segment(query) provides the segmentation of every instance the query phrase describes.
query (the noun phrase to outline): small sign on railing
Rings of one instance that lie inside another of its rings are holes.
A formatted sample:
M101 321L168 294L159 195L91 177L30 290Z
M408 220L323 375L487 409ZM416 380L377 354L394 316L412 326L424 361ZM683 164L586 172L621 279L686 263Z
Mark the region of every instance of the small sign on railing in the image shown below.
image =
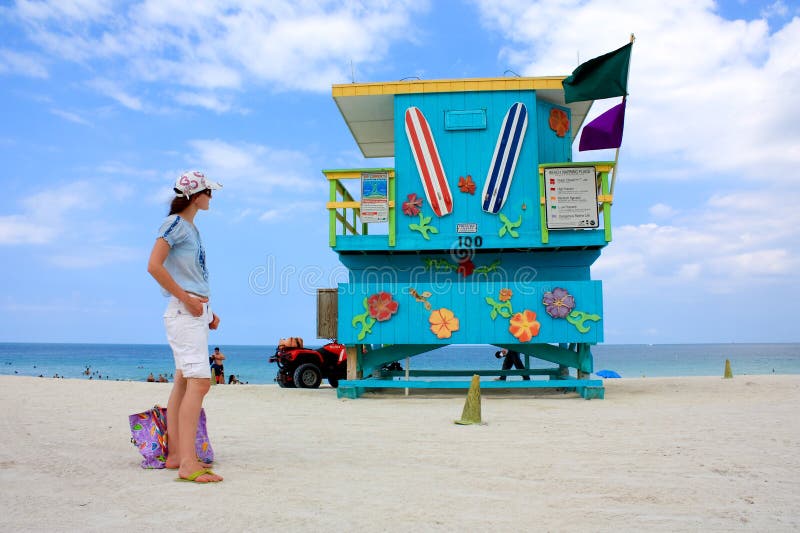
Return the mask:
M362 223L379 223L388 221L388 211L389 207L388 196L388 172L381 172L379 173L361 173L361 196L360 217Z
M595 229L599 226L596 169L592 166L583 166L579 167L557 167L544 169L544 182L545 190L543 194L546 200L546 221L548 230L559 229Z

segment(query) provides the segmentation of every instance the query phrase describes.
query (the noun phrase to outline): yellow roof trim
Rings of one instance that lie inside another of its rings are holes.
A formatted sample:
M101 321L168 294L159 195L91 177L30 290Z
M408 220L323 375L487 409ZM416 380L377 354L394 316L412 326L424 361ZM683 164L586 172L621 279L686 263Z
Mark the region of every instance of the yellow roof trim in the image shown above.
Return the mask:
M483 78L436 80L417 80L386 82L366 83L337 84L332 86L332 94L334 98L356 96L366 96L425 93L463 92L518 90L562 90L562 82L565 76L554 76L552 77L517 77Z

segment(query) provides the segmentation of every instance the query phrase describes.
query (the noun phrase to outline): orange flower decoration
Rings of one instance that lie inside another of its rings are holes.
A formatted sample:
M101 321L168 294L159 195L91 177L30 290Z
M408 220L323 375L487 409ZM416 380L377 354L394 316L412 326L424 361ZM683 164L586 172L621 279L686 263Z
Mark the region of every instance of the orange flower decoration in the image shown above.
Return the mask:
M533 337L538 335L540 330L540 324L536 319L536 313L529 310L526 310L521 313L516 313L510 320L509 332L521 342L529 342Z
M429 318L430 326L431 331L440 339L446 338L450 338L453 332L459 330L459 319L455 317L453 312L450 310L443 307L432 312Z
M505 302L510 300L513 294L511 290L507 288L503 288L502 290L501 288L499 295L499 299L501 302Z
M549 117L549 125L552 130L556 132L557 136L564 137L570 128L570 122L565 112L556 108L552 108Z
M461 192L470 194L474 196L476 189L476 185L472 179L471 175L467 175L466 180L463 176L459 177L458 187Z

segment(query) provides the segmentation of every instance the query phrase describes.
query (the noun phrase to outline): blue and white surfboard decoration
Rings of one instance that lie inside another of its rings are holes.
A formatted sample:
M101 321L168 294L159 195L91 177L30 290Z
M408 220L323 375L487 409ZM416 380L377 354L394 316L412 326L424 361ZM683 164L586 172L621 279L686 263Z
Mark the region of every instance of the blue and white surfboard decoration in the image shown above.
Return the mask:
M519 154L521 150L528 122L528 115L526 107L522 102L516 102L511 107L504 118L484 187L482 198L482 209L486 212L495 214L499 212L506 200L509 192Z

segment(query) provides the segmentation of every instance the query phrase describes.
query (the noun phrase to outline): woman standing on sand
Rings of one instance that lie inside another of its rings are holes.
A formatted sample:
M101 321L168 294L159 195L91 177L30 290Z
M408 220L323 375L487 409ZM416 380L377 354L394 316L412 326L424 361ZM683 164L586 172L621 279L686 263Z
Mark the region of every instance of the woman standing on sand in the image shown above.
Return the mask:
M217 329L220 319L210 310L208 274L205 262L205 253L199 233L193 222L198 210L208 210L213 190L221 189L221 185L207 179L202 172L191 171L178 176L174 188L176 196L172 201L169 214L162 224L148 262L148 271L162 287L162 291L169 299L164 316L167 338L174 354L176 372L167 410L167 431L168 453L166 468L178 469L179 479L202 483L222 481L222 477L217 475L197 459L195 448L195 437L203 399L210 388L210 370L207 359L209 329Z

